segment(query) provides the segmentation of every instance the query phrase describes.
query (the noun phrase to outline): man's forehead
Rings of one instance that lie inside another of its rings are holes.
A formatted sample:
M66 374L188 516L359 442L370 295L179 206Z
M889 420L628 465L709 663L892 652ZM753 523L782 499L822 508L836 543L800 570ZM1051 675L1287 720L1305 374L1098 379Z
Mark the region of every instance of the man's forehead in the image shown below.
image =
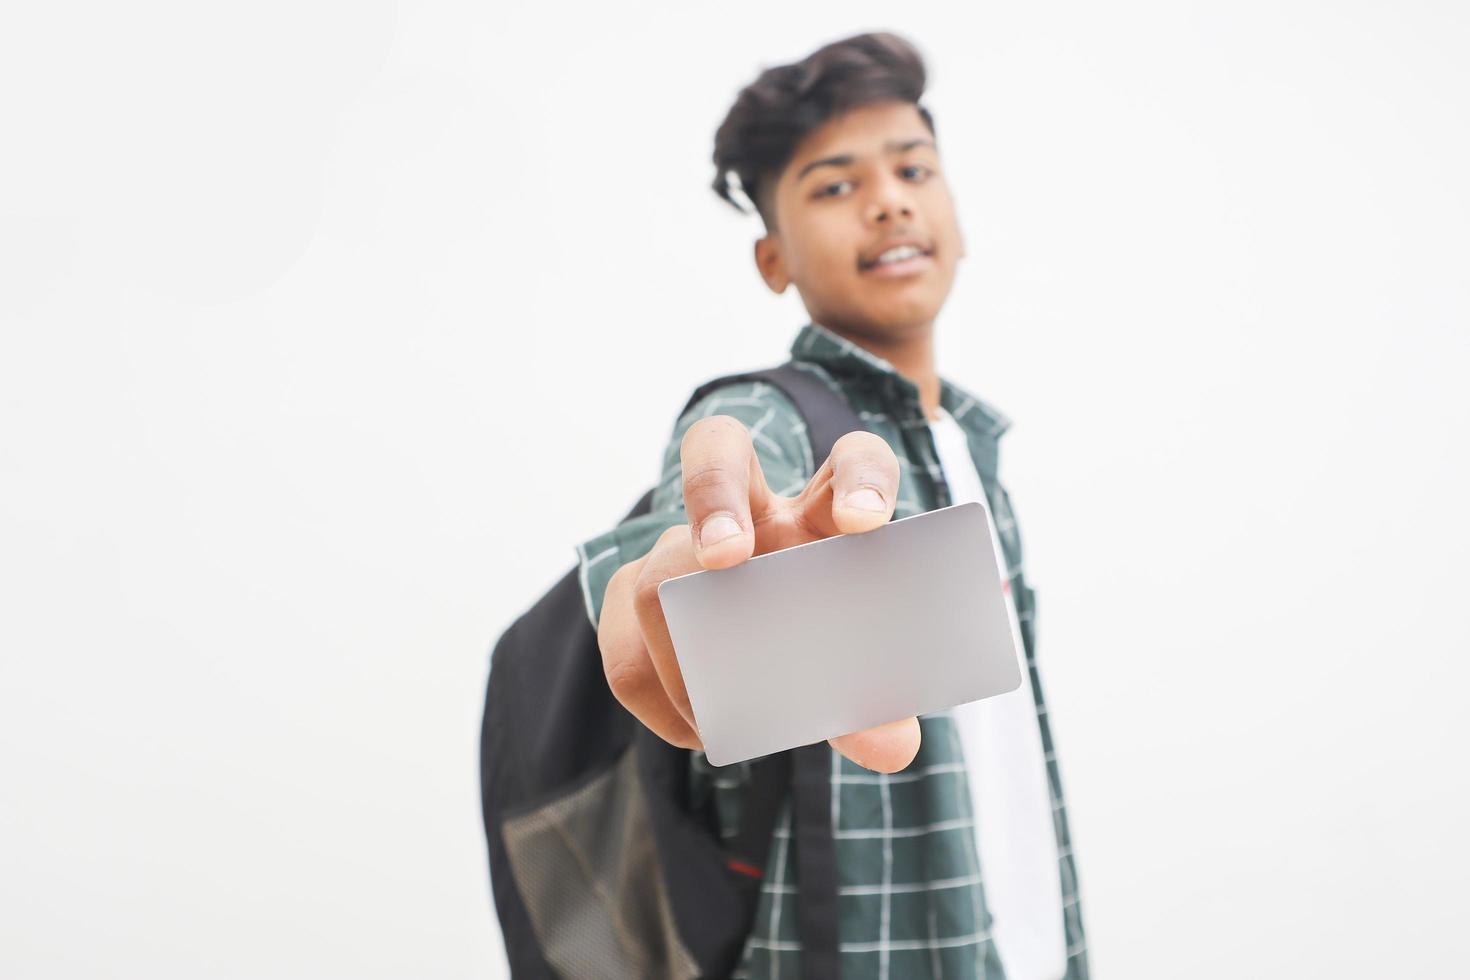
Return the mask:
M933 136L912 103L857 108L829 120L806 136L798 146L787 168L786 177L798 181L813 165L829 158L848 157L858 160L902 152L917 146L934 147Z

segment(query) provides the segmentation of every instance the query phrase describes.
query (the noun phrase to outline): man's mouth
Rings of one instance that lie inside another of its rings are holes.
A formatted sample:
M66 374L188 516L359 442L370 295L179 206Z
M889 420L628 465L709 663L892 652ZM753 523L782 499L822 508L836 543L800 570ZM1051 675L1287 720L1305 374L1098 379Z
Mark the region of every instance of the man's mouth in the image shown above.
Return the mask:
M927 268L932 264L933 248L927 250L915 245L906 244L892 247L879 254L872 262L859 262L859 272L875 274L885 277L911 274Z

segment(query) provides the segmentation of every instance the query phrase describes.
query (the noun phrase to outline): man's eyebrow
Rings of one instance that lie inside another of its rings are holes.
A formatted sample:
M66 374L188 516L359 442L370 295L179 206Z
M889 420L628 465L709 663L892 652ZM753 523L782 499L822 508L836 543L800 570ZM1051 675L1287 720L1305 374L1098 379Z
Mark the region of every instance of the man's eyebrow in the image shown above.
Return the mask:
M809 172L821 166L848 166L855 162L855 156L851 154L842 154L812 161L805 165L797 175L795 179L799 181ZM885 152L891 154L899 154L921 145L935 146L931 139L921 137L908 140L891 140L884 144Z

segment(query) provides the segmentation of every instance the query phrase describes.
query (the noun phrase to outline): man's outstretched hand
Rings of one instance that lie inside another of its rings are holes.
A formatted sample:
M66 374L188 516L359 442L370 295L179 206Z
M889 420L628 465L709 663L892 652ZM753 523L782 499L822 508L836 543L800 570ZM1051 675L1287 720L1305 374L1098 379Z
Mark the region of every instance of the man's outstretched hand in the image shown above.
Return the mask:
M636 717L667 742L686 748L703 748L656 590L663 580L704 569L726 569L758 555L837 535L870 531L889 522L897 497L900 470L895 453L880 436L863 430L843 435L800 494L793 498L780 497L768 488L747 428L731 416L711 416L694 422L681 442L684 502L690 523L668 528L646 556L623 565L608 582L597 634L612 694ZM909 765L919 749L920 731L917 718L911 717L829 740L834 748L857 764L874 771L895 772Z

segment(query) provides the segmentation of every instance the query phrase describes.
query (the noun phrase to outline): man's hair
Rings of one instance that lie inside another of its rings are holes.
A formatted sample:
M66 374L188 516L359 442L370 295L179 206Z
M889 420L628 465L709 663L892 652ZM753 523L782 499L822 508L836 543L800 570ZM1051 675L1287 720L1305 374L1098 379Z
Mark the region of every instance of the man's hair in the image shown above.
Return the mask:
M926 86L926 70L921 55L910 42L890 32L861 34L827 44L800 61L764 69L756 79L741 91L715 135L713 159L716 169L714 192L742 213L750 213L732 196L731 173L737 178L741 190L760 215L768 232L775 227L774 185L804 137L830 119L852 109L874 102L897 99L914 103L932 136L935 122L927 108L918 105Z

